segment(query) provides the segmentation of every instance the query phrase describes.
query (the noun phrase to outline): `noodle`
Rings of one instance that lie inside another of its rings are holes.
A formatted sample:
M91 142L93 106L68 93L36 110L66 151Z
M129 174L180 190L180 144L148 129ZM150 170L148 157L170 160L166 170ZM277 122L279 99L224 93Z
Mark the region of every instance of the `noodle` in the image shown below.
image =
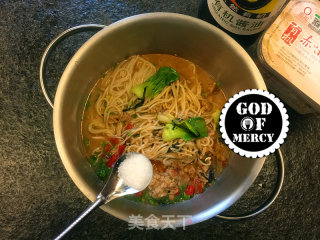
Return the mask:
M182 78L175 82L163 90L159 95L152 99L147 99L143 106L135 110L137 117L132 120L132 124L137 128L134 134L139 133L140 137L132 141L130 149L140 152L152 143L156 146L163 146L163 142L160 136L153 136L152 131L159 129L163 129L163 124L159 123L156 113L164 111L163 114L169 114L178 118L185 119L197 116L201 116L201 110L200 99L202 99L201 92L201 86L195 87L199 89L193 91L189 88L186 79ZM119 130L118 128L122 129L121 123L117 122L109 122L111 112L121 118L125 113L121 110L126 108L129 102L133 102L137 98L129 91L133 86L142 83L149 77L156 72L155 67L149 62L138 56L133 56L123 62L111 73L107 73L105 78L101 81L100 85L107 86L103 94L101 94L96 103L96 108L100 116L104 116L104 124L100 123L92 123L89 127L89 132L93 134L104 133L113 137L118 136ZM193 157L194 161L199 158L197 151L206 147L210 148L213 144L212 135L200 140L202 144L197 144L192 142L179 146L183 156ZM170 145L165 143L166 147L152 148L142 152L150 159L160 161L168 166L168 160L176 157L167 155ZM206 116L206 123L211 123L213 118ZM193 79L197 79L195 75L195 66L192 64L194 74ZM112 96L109 101L106 100L108 96ZM133 137L127 136L126 141ZM175 139L174 143L179 141Z

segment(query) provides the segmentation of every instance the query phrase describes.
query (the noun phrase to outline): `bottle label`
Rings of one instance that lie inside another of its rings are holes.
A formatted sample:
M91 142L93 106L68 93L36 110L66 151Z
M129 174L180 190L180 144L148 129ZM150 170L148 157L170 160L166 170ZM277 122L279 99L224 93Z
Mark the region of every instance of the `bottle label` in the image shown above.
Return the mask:
M222 27L231 32L236 34L243 35L251 35L260 32L265 29L272 19L272 18L278 11L281 8L285 1L283 0L259 0L255 1L241 0L208 0L208 6L212 16Z

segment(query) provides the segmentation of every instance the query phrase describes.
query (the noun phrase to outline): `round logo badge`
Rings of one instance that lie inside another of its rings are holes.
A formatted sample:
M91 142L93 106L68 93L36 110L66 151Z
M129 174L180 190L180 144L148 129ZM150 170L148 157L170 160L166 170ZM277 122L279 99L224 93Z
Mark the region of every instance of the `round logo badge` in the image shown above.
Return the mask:
M232 97L225 105L220 116L220 129L223 139L230 149L242 156L256 158L266 156L278 149L283 142L287 135L289 123L286 108L285 110L284 105L275 95L263 90L254 89L250 90L242 91Z

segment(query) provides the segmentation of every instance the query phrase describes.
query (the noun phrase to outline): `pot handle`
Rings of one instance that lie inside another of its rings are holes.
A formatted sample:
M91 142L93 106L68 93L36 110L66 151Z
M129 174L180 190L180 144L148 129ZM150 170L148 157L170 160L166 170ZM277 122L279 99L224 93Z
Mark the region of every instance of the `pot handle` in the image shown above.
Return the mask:
M277 161L278 175L277 179L276 186L272 193L266 201L259 207L253 211L249 213L241 215L216 215L215 217L220 219L227 220L237 220L246 219L257 215L266 210L275 200L278 196L282 187L284 179L284 162L282 153L280 149L277 149L275 153Z
M48 103L52 108L54 107L53 102L49 96L47 92L46 86L45 84L46 80L45 76L47 63L49 57L50 57L51 53L60 42L66 38L74 34L85 31L95 31L103 29L107 25L89 24L84 24L86 25L81 25L70 28L66 30L56 37L48 46L44 52L44 53L41 60L39 78L40 76L40 82L42 90L43 93Z

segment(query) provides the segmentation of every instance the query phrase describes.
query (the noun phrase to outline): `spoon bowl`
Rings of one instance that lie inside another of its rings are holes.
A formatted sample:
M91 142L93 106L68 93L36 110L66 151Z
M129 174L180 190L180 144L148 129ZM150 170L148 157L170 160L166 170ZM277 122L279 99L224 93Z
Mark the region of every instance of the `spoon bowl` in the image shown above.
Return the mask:
M119 158L115 164L111 173L107 181L102 190L98 195L97 198L100 198L106 203L116 198L121 197L127 195L136 193L140 191L130 187L124 183L123 179L119 177L118 170L121 164L121 163L125 161L129 155L130 154L125 154L120 157Z

